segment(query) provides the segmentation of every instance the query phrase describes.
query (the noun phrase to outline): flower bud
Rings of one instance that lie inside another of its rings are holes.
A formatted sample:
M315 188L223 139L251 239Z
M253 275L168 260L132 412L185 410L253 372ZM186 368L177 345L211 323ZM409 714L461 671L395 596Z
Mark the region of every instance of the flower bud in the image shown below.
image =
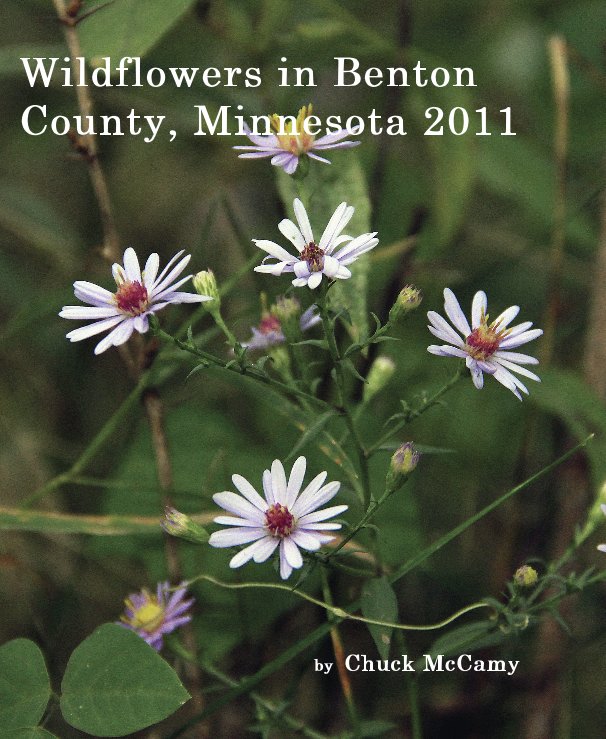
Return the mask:
M275 346L270 348L269 355L272 359L274 368L282 377L289 378L291 377L291 367L290 358L287 350L282 346Z
M366 379L366 383L363 392L363 402L367 403L387 385L395 371L395 363L389 357L383 356L379 356L372 364Z
M538 575L535 569L527 564L517 569L514 575L514 582L516 586L527 588L534 586L538 580Z
M420 290L411 285L406 285L400 292L389 313L389 322L396 323L401 320L410 312L416 309L422 303L422 294Z
M199 271L193 278L193 284L194 288L199 295L211 296L212 300L202 303L206 310L210 312L217 310L220 306L220 296L215 276L211 270Z
M167 534L190 541L194 543L205 543L209 540L209 535L203 527L196 523L188 516L171 507L165 507L165 516L161 523L161 527Z
M420 459L421 454L417 450L412 442L405 442L397 449L391 458L390 465L386 478L386 484L388 488L395 490L403 484L411 473L415 470Z
M283 296L277 298L276 303L271 306L270 311L271 315L279 322L281 331L288 342L295 342L299 340L301 336L300 322L301 310L300 302L294 297L287 297Z

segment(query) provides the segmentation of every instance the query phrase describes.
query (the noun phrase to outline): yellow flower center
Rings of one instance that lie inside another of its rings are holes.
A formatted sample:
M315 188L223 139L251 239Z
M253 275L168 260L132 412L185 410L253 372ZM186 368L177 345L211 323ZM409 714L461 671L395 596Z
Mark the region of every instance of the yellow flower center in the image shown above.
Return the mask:
M303 106L299 111L296 120L289 119L285 121L285 117L274 113L270 118L272 127L275 130L278 141L281 148L297 156L306 153L312 148L315 137L305 132L304 125L304 121L312 115L312 106L311 103L307 106Z
M149 633L153 633L162 623L164 618L164 608L158 604L157 598L148 591L144 590L144 594L146 598L146 602L137 608L135 607L130 599L126 599L125 603L127 607L133 614L131 618L124 616L121 617L124 622L130 625L135 629L141 629Z

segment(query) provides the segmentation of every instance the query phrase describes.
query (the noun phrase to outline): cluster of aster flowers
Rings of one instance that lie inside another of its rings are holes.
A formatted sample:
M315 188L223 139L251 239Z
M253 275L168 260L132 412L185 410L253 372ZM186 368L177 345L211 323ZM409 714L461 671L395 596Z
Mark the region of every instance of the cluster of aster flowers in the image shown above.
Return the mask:
M320 472L304 487L307 460L299 456L287 477L283 463L276 459L261 477L262 496L248 480L236 473L231 478L237 492L225 491L214 494L213 501L228 514L213 519L224 528L211 534L209 542L212 547L237 549L228 563L235 569L251 561L262 564L274 556L283 580L304 565L302 552L313 553L333 540L342 523L333 520L349 508L343 504L323 507L339 493L340 482L326 482L327 472ZM179 290L193 275L182 276L191 258L180 250L160 272L159 254L150 254L142 271L135 250L127 248L122 263L111 267L116 289L110 290L87 281L74 282L74 294L84 305L63 307L60 317L90 322L66 334L72 342L107 333L95 346L95 355L125 343L136 332L143 334L149 330L149 317L170 304L205 303L209 313L219 320L220 293L212 271L199 272L194 280L195 294ZM537 381L539 377L524 366L539 363L533 356L512 351L543 334L528 321L511 326L520 309L515 305L506 309L494 321L489 321L486 293L478 291L472 301L470 323L466 318L453 291L444 289L444 310L448 320L434 311L428 311L429 331L446 344L428 346L429 353L464 360L476 389L482 389L485 374L492 376L518 398L529 392L517 375ZM316 240L308 211L298 197L293 202L294 221L285 217L276 227L289 243L288 249L269 239L252 239L256 247L267 254L254 271L274 276L291 275L294 288L317 289L325 278L329 282L350 279L352 264L379 244L376 231L354 235L345 234L355 209L345 202L339 204ZM360 142L347 140L348 131L339 131L317 139L306 132L305 124L312 112L311 104L301 109L295 119L286 124L280 115L271 117L275 133L264 135L247 134L253 145L235 147L243 158L270 158L272 164L293 175L303 158L331 164L316 152L354 147ZM142 636L154 649L162 649L163 636L191 620L192 599L187 599L185 583L173 589L165 582L159 583L155 594L145 589L129 596L120 624ZM295 321L299 335L321 321L315 303L302 313L297 298L288 297L274 310L264 310L259 325L252 328L252 337L241 345L246 350L267 350L289 339L286 321ZM402 445L392 459L389 484L394 490L417 465L418 454L412 445ZM395 368L392 361L381 357L372 371L364 403L388 381ZM420 304L420 292L410 285L403 290L390 313L390 322ZM171 509L164 527L169 534L193 536L189 518Z

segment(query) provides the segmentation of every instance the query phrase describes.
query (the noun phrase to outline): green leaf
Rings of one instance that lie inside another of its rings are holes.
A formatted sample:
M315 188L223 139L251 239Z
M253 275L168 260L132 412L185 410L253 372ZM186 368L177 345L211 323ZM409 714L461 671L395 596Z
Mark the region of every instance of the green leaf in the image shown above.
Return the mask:
M55 735L38 726L23 728L3 733L3 739L58 739Z
M51 693L51 689L43 655L38 646L32 641L21 638L9 642L0 648L0 734L5 737L8 732L37 724L43 715Z
M363 616L370 619L383 621L396 622L398 617L398 608L395 592L386 577L381 577L366 582L361 595L361 608ZM393 629L386 627L368 624L369 630L382 659L388 659Z
M83 20L78 27L83 53L89 60L107 56L112 57L112 64L125 56L137 57L145 55L194 3L195 0L134 0L119 0L107 5ZM101 6L105 0L96 3Z
M393 722L382 720L369 720L360 722L359 729L359 736L364 738L371 737L380 737L385 736L386 733L398 727Z
M112 736L123 736L159 722L179 709L190 697L172 668L137 634L116 624L104 624L79 645L70 657L62 683L61 710L66 721L76 728L99 737Z
M32 58L39 57L64 57L66 50L64 44L42 44L38 45L32 44L17 44L3 47L0 51L0 77L20 76L24 74L24 67L21 58L26 57Z

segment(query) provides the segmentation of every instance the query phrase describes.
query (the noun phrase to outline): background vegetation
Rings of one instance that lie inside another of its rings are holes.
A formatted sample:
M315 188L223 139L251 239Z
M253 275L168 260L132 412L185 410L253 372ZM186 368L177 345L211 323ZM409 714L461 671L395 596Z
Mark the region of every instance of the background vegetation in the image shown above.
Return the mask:
M408 137L363 137L360 155L372 203L371 224L382 239L370 262L369 307L384 319L401 285L412 282L424 291L424 309L441 310L443 286L451 286L466 307L477 289L485 289L494 312L519 303L523 318L548 329L538 349L542 382L522 405L494 381L478 393L467 380L407 430L415 442L453 451L425 457L408 487L389 503L378 520L385 565L396 565L559 455L591 430L598 434L589 451L476 525L396 586L402 623L434 622L486 594L498 598L517 567L533 556L551 560L563 552L606 478L603 433L606 429L602 265L606 244L603 185L606 4L595 0L576 2L535 0L334 2L330 0L227 0L169 3L118 0L80 24L83 43L93 56L111 42L115 57L136 41L148 66L259 66L268 81L281 59L317 70L318 88L229 88L93 90L97 112L163 114L180 135L172 145L163 136L150 145L129 136L99 141L122 245L167 259L180 248L192 253L195 269L211 267L222 284L253 257L252 236L274 237L282 211L272 166L237 159L230 146L245 141L187 135L197 125L193 105L243 104L249 113L293 113L311 98L319 114L401 113L408 122ZM86 167L63 138L26 136L19 121L26 105L46 102L55 113L76 113L73 88L29 89L18 57L68 54L51 1L24 0L0 6L2 125L0 129L0 309L2 317L0 409L0 523L50 479L67 469L128 395L132 385L115 350L94 358L91 342L70 345L58 310L73 301L71 282L83 278L109 286L107 267L98 254L103 234ZM418 685L426 737L601 737L606 722L603 611L606 592L602 585L566 601L561 610L571 633L550 622L530 628L492 653L522 661L515 677L482 674L422 675ZM160 530L141 536L96 536L4 531L0 540L1 642L23 635L42 645L52 677L58 683L74 647L101 623L117 619L125 595L166 576ZM167 360L165 398L176 502L186 512L212 511L211 494L229 487L233 471L256 481L270 460L288 456L298 431L251 383L212 370L192 376ZM202 655L236 678L252 674L324 619L320 609L288 598L226 591L198 584L195 626ZM79 478L37 500L36 509L74 514L159 515L159 499L151 440L142 409L134 402ZM311 673L312 657L332 659L329 640L295 659L260 685L261 692L323 732L336 733L348 725L338 679ZM422 309L400 331L401 342L379 345L397 364L397 373L366 418L369 438L404 400L444 383L453 367L426 354L430 339ZM471 66L479 86L473 89L333 88L334 55L356 55L364 66L394 66L421 58L430 66ZM423 137L427 105L487 107L496 135L501 107L512 106L515 137ZM353 675L353 687L362 715L395 723L386 736L410 735L409 698L401 675ZM242 341L260 318L259 292L285 290L287 280L262 280L249 269L225 302L227 317ZM255 719L253 702L242 697L209 718L215 736L240 736ZM566 41L570 91L568 107L555 95L547 41L556 33ZM183 544L187 576L205 571L226 577L226 552ZM341 630L347 652L374 653L368 630L348 623ZM594 545L606 539L604 530L582 546L575 567L605 566ZM568 109L568 150L554 153L555 113ZM339 480L340 470L309 448L313 468ZM424 635L408 639L408 653L423 654L435 638ZM373 484L381 486L387 458L384 454L372 470ZM66 737L79 735L52 716L48 726ZM176 328L187 315L175 309L162 320ZM356 584L345 583L337 599L353 600ZM226 352L221 336L209 344L219 354ZM201 320L198 331L211 330L210 318ZM557 212L565 184L565 215ZM273 736L290 735L280 724ZM334 166L350 152L336 152ZM118 25L113 13L127 13Z

